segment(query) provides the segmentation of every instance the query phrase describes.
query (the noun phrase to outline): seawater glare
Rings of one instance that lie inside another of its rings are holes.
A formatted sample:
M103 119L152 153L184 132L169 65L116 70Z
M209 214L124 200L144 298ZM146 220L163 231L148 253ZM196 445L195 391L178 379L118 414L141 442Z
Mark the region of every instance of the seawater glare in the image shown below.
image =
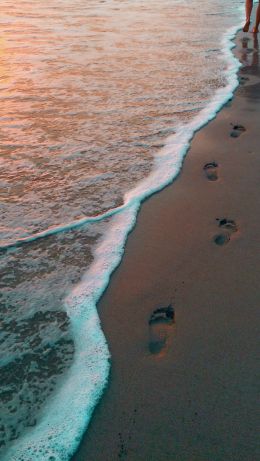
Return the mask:
M0 69L0 136L1 283L0 306L1 317L0 384L1 413L0 430L0 457L5 461L68 461L76 449L107 383L109 372L109 349L100 326L96 305L108 283L111 273L121 260L127 236L134 225L141 201L170 183L179 172L194 132L208 122L231 96L236 87L239 64L232 54L232 38L241 25L244 2L235 0L177 0L103 1L63 0L49 1L3 0L1 4Z

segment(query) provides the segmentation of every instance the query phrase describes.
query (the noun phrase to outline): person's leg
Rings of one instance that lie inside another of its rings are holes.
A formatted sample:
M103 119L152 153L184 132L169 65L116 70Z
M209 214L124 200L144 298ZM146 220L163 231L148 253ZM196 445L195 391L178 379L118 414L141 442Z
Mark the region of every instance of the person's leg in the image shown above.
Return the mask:
M256 20L255 25L253 29L253 33L258 33L259 29L260 19L260 1L259 3L256 14Z
M244 32L248 32L250 24L251 12L252 12L253 4L253 0L246 0L246 22L243 29Z

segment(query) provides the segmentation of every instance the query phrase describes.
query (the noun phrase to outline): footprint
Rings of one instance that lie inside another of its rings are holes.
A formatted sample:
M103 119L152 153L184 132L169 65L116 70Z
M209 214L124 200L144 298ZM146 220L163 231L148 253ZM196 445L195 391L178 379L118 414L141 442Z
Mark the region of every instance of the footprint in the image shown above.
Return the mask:
M231 132L230 131L230 136L234 138L235 138L239 137L242 133L246 131L245 127L242 125L236 124L238 125L233 125L233 128Z
M221 219L217 218L217 221L219 221L219 226L224 232L218 234L214 237L214 241L218 246L222 246L227 244L230 240L231 236L231 234L236 232L238 231L238 227L235 221L230 219L223 218Z
M149 349L152 354L158 354L164 350L166 346L172 326L175 322L175 314L173 306L170 304L169 306L161 308L154 310L150 318L149 323Z
M219 234L214 237L214 241L217 245L221 246L226 244L230 241L230 237L229 234L225 233L221 233L223 234Z
M249 81L249 77L239 76L239 82L242 86L243 85L248 81Z
M218 165L215 161L208 163L204 165L203 169L205 173L208 180L212 181L216 181L218 178Z
M235 221L230 219L222 218L224 219L219 219L219 227L229 230L231 232L237 232L238 228L238 227Z

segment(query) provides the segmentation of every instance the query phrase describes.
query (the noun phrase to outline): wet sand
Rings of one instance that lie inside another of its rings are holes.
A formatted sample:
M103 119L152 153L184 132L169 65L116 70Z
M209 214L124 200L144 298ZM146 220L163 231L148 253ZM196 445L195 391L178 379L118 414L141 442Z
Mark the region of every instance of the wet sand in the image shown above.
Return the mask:
M73 461L111 461L119 459L133 461L256 461L259 457L256 402L257 384L257 311L259 304L258 260L259 236L260 96L259 50L257 40L250 34L239 33L237 39L236 54L243 64L240 73L241 83L232 101L222 109L217 118L196 134L180 175L173 184L144 203L138 217L137 224L128 240L124 257L98 307L103 329L111 351L112 363L109 385L94 413L90 426ZM174 309L174 319L151 318L153 311L171 304Z

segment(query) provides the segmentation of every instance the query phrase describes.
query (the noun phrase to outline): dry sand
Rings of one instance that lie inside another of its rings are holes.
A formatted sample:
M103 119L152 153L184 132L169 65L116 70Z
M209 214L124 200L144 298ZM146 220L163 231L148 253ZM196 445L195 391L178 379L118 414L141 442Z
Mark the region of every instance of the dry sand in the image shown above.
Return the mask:
M112 369L108 388L94 413L92 421L77 453L73 459L77 461L113 461L118 459L136 461L256 461L260 456L257 446L257 407L256 402L257 384L257 312L259 301L258 254L259 246L259 186L260 144L260 88L259 51L257 41L251 34L243 35L239 33L236 54L243 63L240 74L242 81L232 102L222 109L215 120L196 134L180 175L173 184L144 203L135 229L129 237L124 257L98 307L104 332L112 355ZM149 347L152 332L154 338L158 324L148 325L153 309L167 305L171 302L175 310L175 324L160 323L160 334L167 334L166 346L161 354L150 354ZM231 137L232 124L242 124L245 128L238 137ZM202 170L205 164L214 161L219 165L213 172ZM220 222L217 218L235 221L229 226L219 227Z

